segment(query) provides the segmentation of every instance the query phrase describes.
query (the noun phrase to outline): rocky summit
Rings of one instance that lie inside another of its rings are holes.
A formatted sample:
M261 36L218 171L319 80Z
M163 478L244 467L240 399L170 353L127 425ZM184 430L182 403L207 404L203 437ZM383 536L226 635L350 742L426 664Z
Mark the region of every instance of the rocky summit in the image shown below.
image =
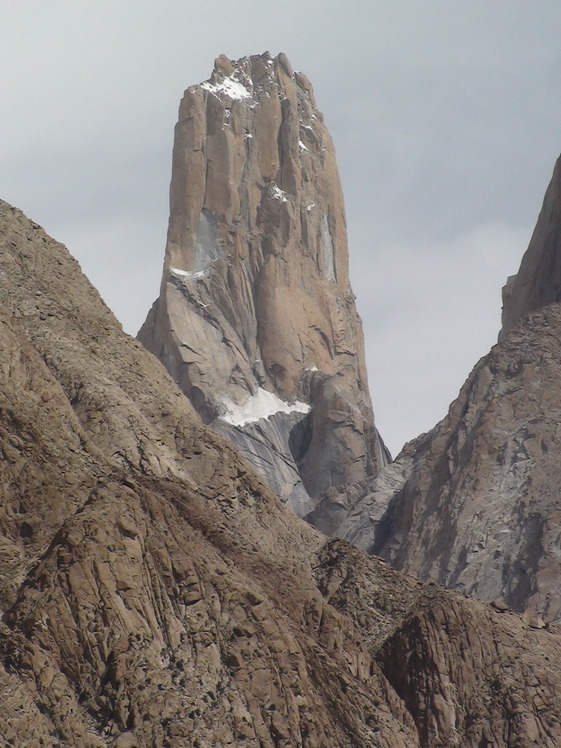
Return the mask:
M561 235L560 231L561 217L561 157L556 163L551 181L548 187L534 233L517 274L509 278L503 290L503 306L501 338L530 312L556 302L561 302Z
M311 84L303 74L293 71L285 55L262 54L234 61L219 56L210 79L185 91L175 132L168 235L160 295L137 338L161 360L205 422L232 440L281 499L302 516L314 509L319 497L334 487L373 476L389 457L375 428L365 369L362 330L350 285L344 206L332 141L317 108Z

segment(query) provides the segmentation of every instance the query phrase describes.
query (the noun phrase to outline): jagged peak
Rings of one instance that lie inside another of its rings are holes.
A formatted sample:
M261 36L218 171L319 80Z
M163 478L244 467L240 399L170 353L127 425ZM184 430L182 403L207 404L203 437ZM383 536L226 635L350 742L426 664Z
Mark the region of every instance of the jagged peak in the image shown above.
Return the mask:
M499 340L526 315L549 304L561 301L561 156L556 163L551 180L547 189L539 217L527 250L522 259L519 271L516 275L509 277L503 291L502 329Z
M374 424L365 371L362 333L349 283L346 225L342 193L332 140L315 105L312 87L306 77L294 71L285 54L262 53L232 61L224 54L216 58L210 79L187 89L181 105L174 148L170 219L160 301L138 335L140 340L162 360L206 422L227 435L263 465L262 473L277 493L302 515L308 512L324 489L373 474L383 453ZM242 429L258 431L247 435Z
M267 51L261 54L246 56L233 61L226 54L221 54L214 60L214 67L210 77L205 82L188 87L186 94L202 90L209 92L230 106L233 101L242 101L251 106L262 96L271 95L274 87L282 100L291 96L286 90L291 83L298 87L301 97L307 99L317 118L322 119L322 114L316 111L316 101L312 86L308 78L300 72L294 70L286 54L281 51L275 58Z

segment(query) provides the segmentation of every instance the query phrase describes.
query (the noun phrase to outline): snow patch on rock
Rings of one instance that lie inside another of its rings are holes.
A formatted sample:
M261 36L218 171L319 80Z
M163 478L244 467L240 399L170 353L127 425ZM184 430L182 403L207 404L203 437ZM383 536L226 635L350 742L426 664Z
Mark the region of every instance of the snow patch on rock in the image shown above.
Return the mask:
M228 77L217 83L212 83L209 81L201 84L201 88L210 92L216 95L223 94L234 100L240 100L252 97L251 93L243 84L231 77Z
M197 279L201 278L205 276L205 271L201 270L196 272L186 271L176 268L169 267L169 270L172 275L181 280L189 278L193 278Z
M271 190L272 196L273 198L278 199L282 202L288 202L288 200L284 191L280 189L277 185L273 185Z
M309 412L311 408L308 404L297 400L291 403L281 400L277 395L262 388L258 388L257 392L249 397L241 406L228 398L223 398L221 402L226 407L226 412L219 417L231 425L240 427L260 420L269 418L278 413L300 413L305 414Z

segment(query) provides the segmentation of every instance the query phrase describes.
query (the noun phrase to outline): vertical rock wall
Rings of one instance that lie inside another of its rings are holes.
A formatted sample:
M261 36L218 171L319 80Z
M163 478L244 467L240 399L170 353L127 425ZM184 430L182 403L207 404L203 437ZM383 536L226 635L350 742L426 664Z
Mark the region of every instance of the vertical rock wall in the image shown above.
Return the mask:
M552 303L561 301L561 232L560 228L561 210L561 158L556 163L551 181L546 192L542 208L528 248L522 260L520 268L517 274L509 278L503 290L503 306L501 338L528 313Z
M342 195L333 146L307 77L294 71L283 53L274 59L267 53L234 61L219 56L210 81L188 88L181 103L174 144L169 227L160 295L139 334L139 340L163 362L203 418L234 441L285 502L302 515L310 511L321 494L332 487L374 475L387 456L375 429L365 370L362 330L349 282L346 228Z

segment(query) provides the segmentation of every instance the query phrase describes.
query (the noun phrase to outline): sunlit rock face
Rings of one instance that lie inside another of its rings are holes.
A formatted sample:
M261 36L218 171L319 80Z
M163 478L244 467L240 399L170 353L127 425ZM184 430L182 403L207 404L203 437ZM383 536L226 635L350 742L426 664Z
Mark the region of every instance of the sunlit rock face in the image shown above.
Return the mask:
M274 59L267 53L232 61L221 55L208 82L188 88L181 103L174 144L170 218L161 292L138 336L140 341L162 361L205 421L234 441L280 497L302 515L314 508L318 496L335 486L372 477L386 460L385 450L375 429L365 370L362 331L349 281L345 213L333 146L307 77L293 70L283 53Z
M395 567L488 601L497 599L531 620L561 621L560 555L561 551L561 313L561 245L560 171L557 165L530 246L523 259L519 273L508 283L500 342L475 367L445 418L428 433L407 445L394 463L385 469L351 508L337 532L362 548L386 557Z

